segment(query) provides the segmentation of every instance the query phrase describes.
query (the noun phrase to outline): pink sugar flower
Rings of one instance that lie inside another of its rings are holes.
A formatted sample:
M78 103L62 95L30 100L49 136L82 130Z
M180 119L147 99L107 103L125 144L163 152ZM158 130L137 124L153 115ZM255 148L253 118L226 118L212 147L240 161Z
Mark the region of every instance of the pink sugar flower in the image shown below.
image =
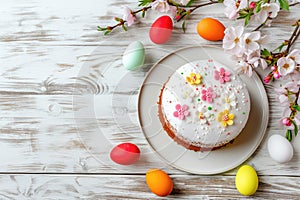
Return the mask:
M220 71L215 70L214 72L214 76L215 80L219 80L221 84L225 84L223 83L228 82L230 81L230 75L231 75L230 71L225 71L225 69L224 68L220 68Z
M208 103L212 103L214 98L216 98L216 94L214 93L213 92L211 87L210 86L207 90L203 89L201 92L202 95L201 98L203 101L207 101Z
M176 111L173 114L173 116L179 118L180 120L184 120L185 118L186 117L190 115L190 112L188 111L188 107L187 105L183 105L177 104L175 107Z

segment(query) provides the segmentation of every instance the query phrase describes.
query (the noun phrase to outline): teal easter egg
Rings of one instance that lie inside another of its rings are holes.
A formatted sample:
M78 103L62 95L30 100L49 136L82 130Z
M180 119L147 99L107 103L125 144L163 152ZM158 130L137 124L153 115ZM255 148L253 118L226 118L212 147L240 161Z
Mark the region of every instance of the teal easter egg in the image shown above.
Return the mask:
M145 51L144 46L141 42L137 41L130 43L124 52L122 60L125 68L132 71L132 70L136 70L143 66L145 58Z

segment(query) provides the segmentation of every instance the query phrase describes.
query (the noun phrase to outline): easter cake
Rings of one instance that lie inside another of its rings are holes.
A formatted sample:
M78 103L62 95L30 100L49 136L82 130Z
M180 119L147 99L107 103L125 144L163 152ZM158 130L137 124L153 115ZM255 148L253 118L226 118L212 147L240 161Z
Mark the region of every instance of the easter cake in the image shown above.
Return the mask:
M247 122L250 110L250 98L246 86L239 77L238 75L228 68L213 60L199 60L184 65L178 68L174 74L172 74L162 88L159 96L158 107L158 112L159 118L165 131L174 141L188 149L196 151L205 151L217 149L227 144L232 141L241 133Z

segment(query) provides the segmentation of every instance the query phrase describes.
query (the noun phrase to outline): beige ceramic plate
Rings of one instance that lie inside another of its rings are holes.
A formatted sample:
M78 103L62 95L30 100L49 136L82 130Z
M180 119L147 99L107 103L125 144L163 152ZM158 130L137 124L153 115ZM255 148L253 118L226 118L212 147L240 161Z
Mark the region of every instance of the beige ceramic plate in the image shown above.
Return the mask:
M206 59L212 59L228 67L235 67L236 61L232 60L228 54L224 53L222 49L208 46L195 46L181 49L168 55L155 64L145 79L140 91L138 106L140 125L144 134L146 139L155 152L169 164L181 170L196 174L215 174L224 172L232 169L241 164L251 156L260 144L264 136L268 122L269 109L267 96L262 83L256 73L250 78L243 75L240 78L246 83L251 99L251 110L247 124L242 133L236 138L234 142L220 149L205 153L192 151L188 150L174 142L165 132L157 116L157 103L160 90L171 74L175 72L177 68L189 62Z

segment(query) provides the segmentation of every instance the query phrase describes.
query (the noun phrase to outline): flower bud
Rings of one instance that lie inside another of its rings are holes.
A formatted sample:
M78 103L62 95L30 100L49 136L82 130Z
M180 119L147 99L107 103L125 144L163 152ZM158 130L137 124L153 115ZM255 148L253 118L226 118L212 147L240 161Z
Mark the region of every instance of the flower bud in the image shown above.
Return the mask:
M275 65L271 67L271 70L274 71L276 70L276 66Z
M284 124L286 126L291 126L292 123L291 122L290 118L285 118L282 120L282 124Z
M252 2L249 4L249 8L252 9L256 8L256 2Z
M273 74L275 79L279 79L280 77L280 75L278 71L275 71Z
M266 83L269 83L271 79L271 77L272 76L268 75L266 76L265 76L263 80L265 84Z

